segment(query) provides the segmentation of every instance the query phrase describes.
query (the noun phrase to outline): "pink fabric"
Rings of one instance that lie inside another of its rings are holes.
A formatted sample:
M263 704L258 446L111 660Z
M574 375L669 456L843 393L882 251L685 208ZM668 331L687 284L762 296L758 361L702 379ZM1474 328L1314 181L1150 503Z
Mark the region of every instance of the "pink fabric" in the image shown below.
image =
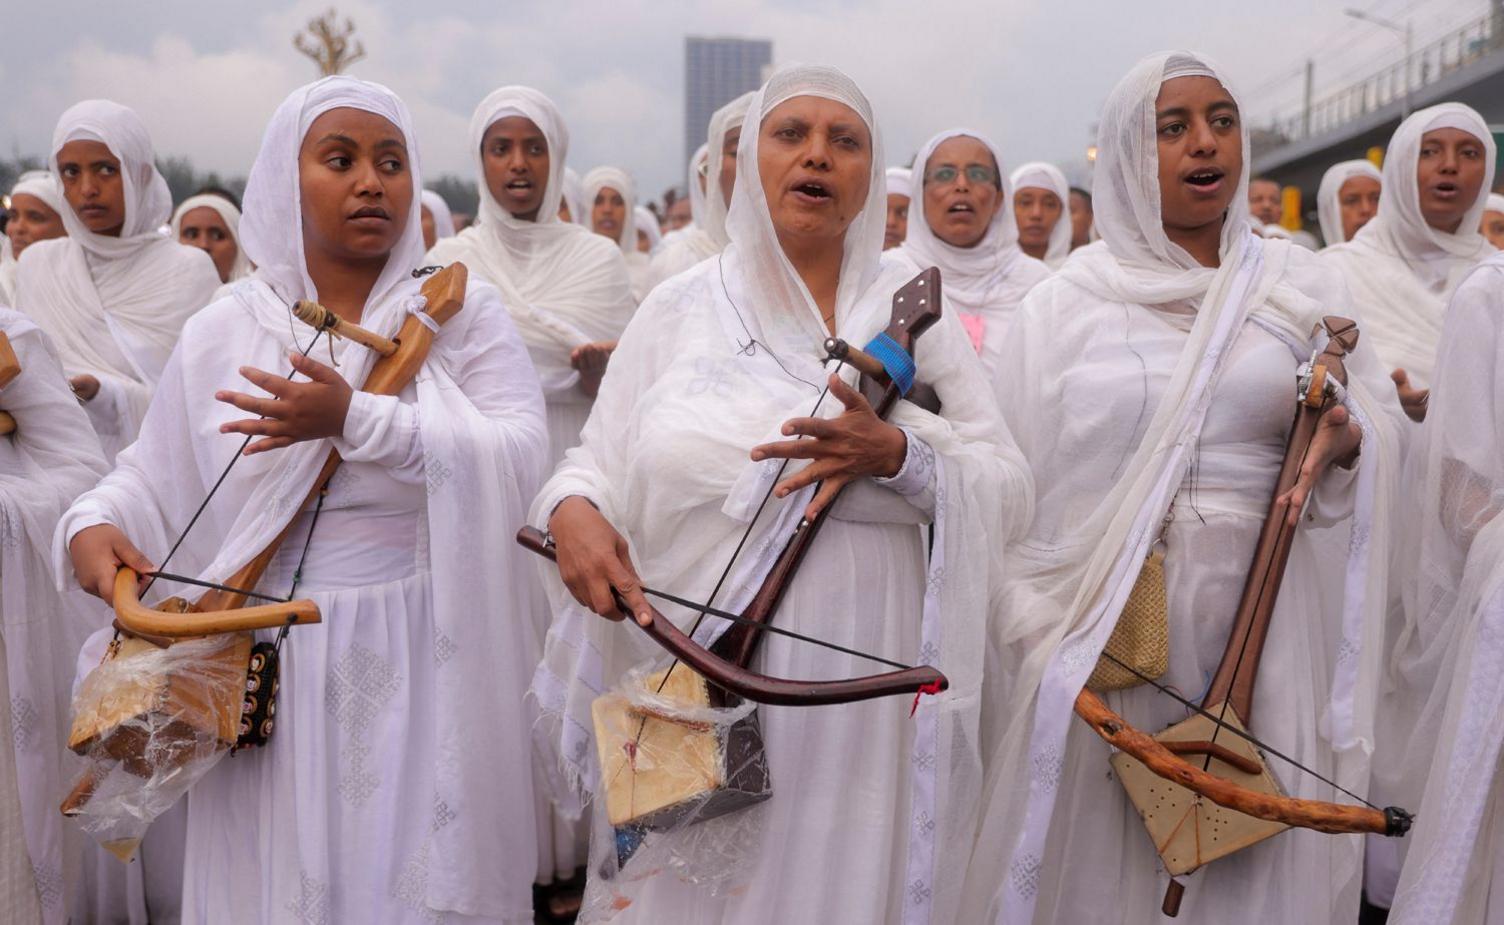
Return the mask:
M957 312L957 316L968 336L976 352L980 357L983 347L983 339L986 326L986 318L980 314L970 314L962 312Z

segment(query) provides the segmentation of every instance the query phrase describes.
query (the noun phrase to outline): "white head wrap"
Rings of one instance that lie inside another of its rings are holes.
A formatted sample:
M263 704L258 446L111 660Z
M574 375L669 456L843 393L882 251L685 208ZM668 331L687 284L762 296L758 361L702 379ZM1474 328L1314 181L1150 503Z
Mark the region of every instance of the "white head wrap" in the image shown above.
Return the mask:
M1010 178L1010 183L1015 194L1023 188L1030 187L1050 191L1056 195L1061 205L1061 214L1052 230L1044 259L1051 268L1057 268L1069 254L1072 237L1072 225L1069 208L1069 185L1063 173L1052 164L1044 162L1029 162L1014 170Z
M902 167L888 167L885 172L886 191L890 195L898 194L908 198L911 193L911 183L912 173L910 168Z
M12 198L22 194L36 197L61 217L65 211L71 211L54 176L46 170L31 170L22 174L11 191ZM14 305L17 265L9 235L0 234L0 305Z
M420 214L419 153L410 115L401 100L384 86L346 76L330 76L294 91L275 111L264 134L261 148L251 169L243 199L244 215L241 224L243 250L256 267L255 275L288 304L300 299L318 300L316 288L307 272L302 233L289 233L289 229L302 229L301 190L297 154L311 125L322 114L342 107L378 114L392 123L406 142L414 185L407 223L366 303L374 304L418 266L423 250Z
M775 232L760 176L757 153L759 132L756 123L741 134L737 156L737 178L726 220L726 232L744 270L747 293L766 323L776 327L781 320L811 337L823 338L824 324L818 307L785 254ZM758 123L780 104L795 97L809 96L832 100L852 108L871 130L873 159L866 204L846 230L835 310L837 325L858 296L865 292L877 275L886 220L881 142L869 101L852 80L837 69L818 66L791 66L780 70L750 99L741 119Z
M603 188L615 189L625 202L624 219L616 242L624 255L637 254L636 231L637 227L635 183L625 171L614 167L604 166L594 168L586 173L582 182L582 198L585 214L580 223L593 231L593 209L596 198Z
M1340 196L1343 185L1352 178L1362 176L1382 183L1382 173L1373 163L1365 159L1356 159L1337 163L1328 169L1323 176L1317 194L1318 215L1321 233L1326 245L1340 244L1347 240L1344 234L1341 213Z
M171 221L171 235L174 240L179 240L182 218L194 209L204 207L214 210L224 222L236 247L236 253L227 282L232 282L251 274L251 265L240 242L239 228L241 213L230 201L216 194L199 194L190 197L182 202L174 212Z
M648 239L650 254L656 251L662 243L663 235L657 218L651 210L642 205L637 205L634 209L637 230L645 234Z
M1504 214L1504 196L1497 193L1489 193L1486 201L1485 212L1496 212Z
M965 311L977 312L989 302L992 291L1024 255L1017 245L1017 228L1013 214L1012 191L999 148L981 133L967 129L953 129L936 134L921 148L914 162L909 189L911 204L907 235L900 251L918 267L936 266L941 269L945 295ZM938 146L955 137L969 137L981 142L992 154L998 170L999 198L996 210L982 239L970 248L954 247L936 236L924 213L924 185L928 161Z
M454 236L456 232L454 221L448 204L440 194L430 189L423 189L421 196L421 206L427 208L432 216L435 230L436 240Z
M153 146L145 126L133 110L108 100L87 100L70 107L60 118L53 135L49 170L57 177L57 155L66 143L77 140L101 141L120 161L124 191L125 221L119 237L99 235L89 230L71 208L60 210L70 237L91 253L107 257L123 256L160 237L158 229L167 222L171 212L171 197L165 180L156 169Z
M1416 385L1427 386L1434 364L1446 303L1457 284L1482 260L1496 251L1479 230L1494 175L1496 146L1488 126L1476 111L1460 103L1445 103L1416 112L1401 123L1388 146L1382 176L1382 193L1376 215L1349 242L1324 249L1323 256L1339 266L1357 303L1361 306L1367 339L1389 367L1405 369ZM1421 210L1418 171L1419 154L1425 133L1440 128L1457 128L1478 138L1485 150L1485 171L1479 195L1465 213L1455 234L1429 227Z
M702 144L690 159L688 167L687 184L687 193L690 200L692 222L697 226L703 226L706 217L709 159L709 148L707 144Z
M702 229L715 241L719 248L724 248L729 241L726 225L730 204L725 201L720 192L721 167L723 160L721 153L726 136L732 131L741 127L746 120L754 94L748 93L733 100L714 113L709 124L709 135L707 145L707 165L705 191L706 199ZM741 158L738 152L738 171L737 186L741 181Z
M570 209L570 222L588 227L588 209L584 200L582 182L579 174L567 165L564 169L562 182L563 186L561 194L563 201Z

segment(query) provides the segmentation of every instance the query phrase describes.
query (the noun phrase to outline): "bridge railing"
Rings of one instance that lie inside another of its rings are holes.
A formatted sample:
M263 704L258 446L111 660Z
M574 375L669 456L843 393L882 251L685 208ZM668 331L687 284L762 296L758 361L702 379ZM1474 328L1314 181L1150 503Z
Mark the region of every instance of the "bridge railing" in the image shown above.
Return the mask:
M1326 134L1377 110L1402 100L1407 91L1413 95L1432 83L1504 46L1504 15L1488 13L1448 32L1414 51L1408 58L1380 68L1353 83L1314 99L1308 109L1302 106L1298 111L1281 113L1264 123L1262 132L1272 145L1287 144Z

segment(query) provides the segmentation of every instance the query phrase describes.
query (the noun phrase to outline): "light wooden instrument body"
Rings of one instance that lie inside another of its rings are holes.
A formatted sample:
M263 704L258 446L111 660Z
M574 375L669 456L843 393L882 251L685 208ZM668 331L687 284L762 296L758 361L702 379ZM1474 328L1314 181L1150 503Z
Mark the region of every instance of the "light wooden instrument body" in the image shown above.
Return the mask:
M129 672L129 680L115 688L96 690L93 699L86 699L87 681L76 705L69 745L77 753L120 761L131 772L145 777L174 761L173 742L183 742L182 761L191 757L185 743L216 740L227 747L236 743L241 722L254 630L317 623L321 619L317 606L309 599L249 606L246 593L212 589L191 603L175 596L151 607L139 601L136 573L124 567L117 572L114 594L115 624L123 633L105 660L138 659L148 663L154 654L177 641L227 635L202 668L153 675L150 671ZM418 317L408 316L395 339L400 349L376 361L361 390L380 395L396 395L412 381L427 356L435 333ZM462 308L467 279L466 266L457 263L431 277L423 288L430 318L442 325ZM253 591L291 530L295 517L268 546L222 584ZM342 460L332 449L299 510L306 509L324 489ZM82 780L63 806L65 814L81 810L93 785ZM153 729L150 761L143 757L142 729ZM224 678L227 668L234 683L205 684L205 677Z
M7 336L4 332L0 330L0 390L20 375L21 367ZM12 415L0 409L0 436L8 435L16 430L16 422Z
M1199 713L1151 737L1131 728L1089 688L1078 695L1075 712L1118 751L1109 759L1129 799L1138 812L1169 874L1178 876L1267 839L1294 825L1330 832L1369 831L1391 835L1392 822L1384 812L1366 807L1336 807L1322 802L1287 798L1258 748ZM1244 733L1251 714L1258 668L1296 531L1288 521L1288 506L1280 498L1296 484L1321 418L1333 399L1326 391L1327 380L1346 384L1344 357L1357 344L1357 328L1348 320L1329 316L1324 322L1330 338L1326 351L1315 358L1296 407L1284 458L1261 530L1224 654L1202 704L1202 710ZM1179 894L1173 887L1164 911L1171 916Z

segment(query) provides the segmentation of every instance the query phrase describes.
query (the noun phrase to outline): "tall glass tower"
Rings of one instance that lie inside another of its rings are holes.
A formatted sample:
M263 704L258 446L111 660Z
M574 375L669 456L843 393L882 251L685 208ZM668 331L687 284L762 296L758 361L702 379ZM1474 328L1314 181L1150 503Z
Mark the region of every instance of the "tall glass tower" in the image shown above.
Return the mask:
M771 40L721 37L687 37L685 51L685 164L705 140L711 115L719 108L738 96L761 86L772 60L772 44Z

